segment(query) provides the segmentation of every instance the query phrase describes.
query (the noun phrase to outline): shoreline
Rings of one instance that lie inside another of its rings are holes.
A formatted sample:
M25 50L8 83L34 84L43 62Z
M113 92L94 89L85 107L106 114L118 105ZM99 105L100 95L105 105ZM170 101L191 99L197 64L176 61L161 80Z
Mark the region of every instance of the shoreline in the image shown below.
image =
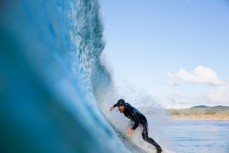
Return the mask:
M178 120L220 120L218 121L222 120L225 121L229 121L229 115L222 115L218 114L216 115L170 115L173 119Z

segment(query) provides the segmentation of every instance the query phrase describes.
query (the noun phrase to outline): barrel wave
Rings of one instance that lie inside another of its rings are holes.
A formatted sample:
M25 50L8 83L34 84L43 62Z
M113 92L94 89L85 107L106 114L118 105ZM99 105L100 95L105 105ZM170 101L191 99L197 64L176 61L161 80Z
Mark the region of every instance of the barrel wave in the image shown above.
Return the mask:
M100 103L101 97L100 95L104 88L111 86L112 82L111 74L107 71L106 67L101 60L101 55L105 45L103 38L103 28L99 12L99 4L97 0L39 0L35 1L27 0L4 0L0 2L0 74L0 114L1 118L0 125L0 153L49 153L53 152L58 153L114 153L143 152L142 150L124 139L110 123L105 116ZM103 105L107 110L109 108Z

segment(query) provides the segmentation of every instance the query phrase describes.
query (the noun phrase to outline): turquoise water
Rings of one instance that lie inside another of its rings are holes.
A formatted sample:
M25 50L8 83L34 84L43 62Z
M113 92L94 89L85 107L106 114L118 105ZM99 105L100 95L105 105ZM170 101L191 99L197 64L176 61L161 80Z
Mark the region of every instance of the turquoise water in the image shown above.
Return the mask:
M106 86L110 83L110 76L101 62L100 58L105 44L103 38L103 27L100 20L99 7L97 0L31 0L4 0L0 2L0 118L0 152L3 153L104 153L113 153L117 152L117 147L119 152L130 152L116 134L113 129L105 118L98 106L98 102L94 94L99 88Z
M172 139L173 141L173 147L176 151L178 153L228 153L229 151L229 121L193 121L184 120L180 121L176 121L174 125L169 127L166 132Z

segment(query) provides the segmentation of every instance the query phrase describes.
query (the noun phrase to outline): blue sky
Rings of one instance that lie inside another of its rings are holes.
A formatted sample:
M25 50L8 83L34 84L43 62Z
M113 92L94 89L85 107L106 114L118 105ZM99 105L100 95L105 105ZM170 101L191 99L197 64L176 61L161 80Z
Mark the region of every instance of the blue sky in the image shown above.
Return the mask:
M229 71L227 67L229 63L229 1L225 0L148 0L142 1L124 0L100 0L101 10L101 14L105 30L104 37L107 43L104 52L106 59L113 70L113 77L116 83L126 80L136 88L145 92L153 97L163 106L169 108L173 107L182 108L200 104L211 105L229 105Z

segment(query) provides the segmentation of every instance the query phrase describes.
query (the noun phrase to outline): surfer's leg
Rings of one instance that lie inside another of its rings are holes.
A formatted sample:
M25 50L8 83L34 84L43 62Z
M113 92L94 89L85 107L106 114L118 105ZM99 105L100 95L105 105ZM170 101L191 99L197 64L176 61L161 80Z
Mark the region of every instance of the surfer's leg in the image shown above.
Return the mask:
M161 147L155 142L152 138L148 137L148 126L149 125L145 124L144 123L143 128L142 136L144 140L153 145L156 147L158 153L161 153L162 151Z

